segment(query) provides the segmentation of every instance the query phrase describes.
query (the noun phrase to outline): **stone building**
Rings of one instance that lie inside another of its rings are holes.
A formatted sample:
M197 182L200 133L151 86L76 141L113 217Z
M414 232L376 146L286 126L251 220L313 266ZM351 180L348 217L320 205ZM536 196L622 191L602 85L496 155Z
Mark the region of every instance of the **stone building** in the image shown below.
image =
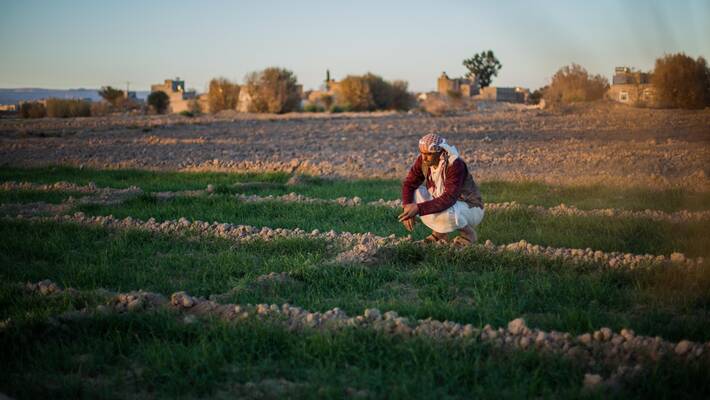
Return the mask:
M177 78L175 79L166 79L163 84L159 84L151 85L151 92L164 91L168 96L170 101L168 113L179 113L183 111L192 111L197 101L196 91L185 91L185 81Z
M656 89L651 83L651 74L635 71L628 67L616 67L614 75L612 79L612 83L606 95L611 100L626 104L635 105L651 105L655 104L656 98Z
M479 95L475 96L475 99L479 100L496 101L518 103L526 103L530 94L528 89L520 87L494 87L490 86L481 89Z
M437 92L443 95L459 94L463 97L472 97L479 94L480 88L478 77L474 77L473 79L457 78L451 79L444 71L437 80Z

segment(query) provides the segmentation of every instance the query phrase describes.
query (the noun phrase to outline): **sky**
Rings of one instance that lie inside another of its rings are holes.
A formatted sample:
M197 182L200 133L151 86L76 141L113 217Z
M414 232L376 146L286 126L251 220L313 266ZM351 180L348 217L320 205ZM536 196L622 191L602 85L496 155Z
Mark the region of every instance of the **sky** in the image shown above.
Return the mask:
M292 70L306 89L317 89L323 82L327 68L335 79L371 71L388 79L408 80L411 91L435 90L436 79L444 70L451 78L467 73L461 61L483 50L492 49L503 66L493 86L521 86L533 89L543 86L560 67L574 62L610 79L615 66L629 66L644 70L652 69L656 58L668 53L684 52L692 57L710 57L710 1L657 0L537 1L399 1L395 0L323 1L196 1L22 0L0 0L0 88L38 87L55 89L96 88L107 85L124 88L129 81L131 90L149 90L150 84L176 77L185 79L187 87L203 92L212 77L225 77L241 83L247 73L274 65Z

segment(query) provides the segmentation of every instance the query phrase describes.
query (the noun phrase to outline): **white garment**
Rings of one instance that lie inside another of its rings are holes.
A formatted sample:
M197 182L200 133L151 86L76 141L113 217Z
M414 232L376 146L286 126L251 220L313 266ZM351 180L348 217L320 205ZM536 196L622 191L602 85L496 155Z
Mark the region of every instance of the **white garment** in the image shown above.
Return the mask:
M434 231L440 233L448 233L470 226L473 228L479 224L484 216L484 209L477 207L471 208L468 204L462 201L458 201L451 207L438 213L420 216L421 221L428 227ZM432 195L424 185L421 185L415 193L415 203L419 204L433 199Z
M439 197L444 193L446 177L446 165L452 165L455 160L459 157L459 153L456 147L448 144L444 139L439 145L444 152L439 162L436 167L430 167L431 176L434 186L432 195L435 197Z

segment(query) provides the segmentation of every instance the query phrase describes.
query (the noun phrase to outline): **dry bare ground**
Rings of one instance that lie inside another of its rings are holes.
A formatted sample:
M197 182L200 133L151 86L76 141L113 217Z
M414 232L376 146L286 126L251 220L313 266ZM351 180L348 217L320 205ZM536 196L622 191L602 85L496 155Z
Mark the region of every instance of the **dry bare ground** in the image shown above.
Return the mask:
M17 166L36 166L62 163L103 168L137 168L166 170L283 171L342 177L402 177L415 156L417 139L427 132L439 132L458 148L479 180L532 180L560 184L591 184L680 187L692 190L710 190L710 109L695 111L638 109L602 103L554 111L540 110L511 105L486 105L474 112L436 118L421 113L321 114L291 114L279 116L228 114L190 118L175 116L82 118L76 119L0 120L0 159L3 164Z

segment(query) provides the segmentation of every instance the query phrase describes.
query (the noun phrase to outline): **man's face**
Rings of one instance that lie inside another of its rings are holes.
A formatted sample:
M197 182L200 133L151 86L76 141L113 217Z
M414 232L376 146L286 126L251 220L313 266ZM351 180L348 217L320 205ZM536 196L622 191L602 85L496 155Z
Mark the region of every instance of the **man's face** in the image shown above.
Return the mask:
M437 152L421 152L423 164L427 166L434 166L438 165L440 159L441 151Z

